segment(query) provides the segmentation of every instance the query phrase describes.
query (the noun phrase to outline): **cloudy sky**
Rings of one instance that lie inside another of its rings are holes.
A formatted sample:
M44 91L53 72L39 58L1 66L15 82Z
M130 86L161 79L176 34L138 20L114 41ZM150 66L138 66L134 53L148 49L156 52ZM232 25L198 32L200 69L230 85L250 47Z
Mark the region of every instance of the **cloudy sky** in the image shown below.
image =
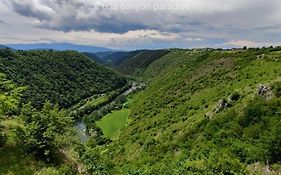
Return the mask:
M68 42L77 44L101 46L118 49L164 48L177 47L189 48L198 47L240 47L246 45L250 47L277 45L281 43L281 0L0 0L0 44L25 43L43 43Z

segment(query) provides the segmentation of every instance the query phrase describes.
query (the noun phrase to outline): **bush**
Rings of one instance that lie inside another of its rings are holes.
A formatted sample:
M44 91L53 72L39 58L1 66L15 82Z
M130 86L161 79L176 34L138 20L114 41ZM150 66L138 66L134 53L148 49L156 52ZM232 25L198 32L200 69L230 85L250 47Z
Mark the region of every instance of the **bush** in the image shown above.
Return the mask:
M245 168L243 164L237 159L232 156L234 155L230 155L226 152L228 151L222 151L216 152L219 150L217 150L210 153L209 158L207 161L207 166L209 170L209 172L211 172L214 174L219 174L223 175L228 174L228 175L245 174Z
M233 93L230 97L230 100L235 101L237 101L240 97L240 96L239 92L237 92Z
M0 125L0 148L4 146L7 138L6 135L3 131L3 129L4 127Z
M48 162L56 161L59 156L59 150L58 146L55 141L57 137L63 135L68 130L72 123L71 118L67 117L67 112L64 110L59 110L58 106L52 106L48 101L40 112L32 108L31 104L25 105L22 110L21 116L24 122L24 127L20 127L16 128L15 132L17 140L18 145L27 153L33 153L36 157Z
M277 82L272 85L273 92L276 97L280 97L281 95L281 82Z
M257 97L253 100L252 100L244 110L244 115L242 117L240 121L240 124L244 127L246 127L253 124L258 123L261 119L264 113L263 108L264 104L262 99L258 97Z

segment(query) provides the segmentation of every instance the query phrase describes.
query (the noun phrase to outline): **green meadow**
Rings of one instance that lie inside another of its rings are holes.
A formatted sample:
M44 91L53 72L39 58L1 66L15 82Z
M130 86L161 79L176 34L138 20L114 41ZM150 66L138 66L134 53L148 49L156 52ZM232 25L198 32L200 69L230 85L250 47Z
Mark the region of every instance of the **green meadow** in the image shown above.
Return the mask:
M113 140L117 139L119 135L121 129L126 126L128 119L128 117L130 113L130 109L121 109L123 110L115 111L105 116L99 121L96 122L97 126L101 128L105 137L109 138Z

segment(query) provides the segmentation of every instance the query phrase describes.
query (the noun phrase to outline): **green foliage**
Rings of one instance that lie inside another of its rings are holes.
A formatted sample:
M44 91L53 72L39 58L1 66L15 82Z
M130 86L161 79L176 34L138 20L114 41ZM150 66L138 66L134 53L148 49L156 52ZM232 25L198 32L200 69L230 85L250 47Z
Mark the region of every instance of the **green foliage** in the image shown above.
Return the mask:
M252 48L241 50L224 50L204 49L186 50L174 49L167 53L150 57L151 52L140 57L145 59L134 62L126 61L124 71L130 73L136 73L138 77L147 82L147 88L132 96L133 99L129 109L113 110L117 107L121 109L125 99L123 95L114 100L120 93L111 94L111 92L124 86L123 78L116 74L93 63L75 52L29 51L28 52L3 50L0 57L0 70L6 73L8 78L20 84L27 85L30 91L24 95L23 101L31 101L38 107L43 100L48 99L53 100L44 105L41 110L32 108L30 103L23 106L21 117L23 124L18 126L15 132L18 145L26 153L32 153L42 160L55 163L60 157L66 142L65 135L69 135L69 127L72 123L66 111L50 104L57 103L64 107L68 106L84 98L80 103L70 108L71 113L75 111L78 116L86 115L87 130L91 137L84 148L82 144L76 147L82 162L90 173L97 174L215 174L247 174L246 169L257 162L277 169L281 161L281 129L281 108L280 85L281 56L280 48L270 48L257 49ZM72 174L72 168L62 166L61 168L44 168L40 174ZM274 95L266 98L257 95L257 89L260 84L270 84ZM13 99L10 94L1 92L2 97ZM221 101L230 104L225 107L218 109ZM105 74L95 73L95 68ZM35 76L28 76L28 72L32 72ZM26 169L29 174L34 170ZM3 78L3 82L10 82ZM4 154L0 148L0 155ZM112 140L106 139L103 134ZM9 110L12 105L7 105ZM6 113L12 113L5 109ZM42 65L46 65L46 70Z
M87 149L81 158L85 165L86 165L86 169L90 172L95 172L95 174L106 174L107 170L112 167L109 166L109 165L101 161L99 152L98 152L94 149L89 149L91 148Z
M128 90L128 86L126 86L124 87L119 89L105 94L98 95L94 95L88 98L81 100L80 102L73 106L69 109L70 113L71 116L76 119L80 118L80 119L84 117L84 116L88 116L90 115L91 117L98 120L99 119L102 117L93 117L92 116L96 114L96 111L102 108L104 108L113 101L115 100L116 104L120 102L116 100L115 99L122 93L127 90ZM109 112L105 113L103 111L101 115L105 115ZM117 106L112 105L112 109L113 109ZM107 109L102 109L105 110Z
M117 66L117 70L127 75L131 75L135 74L145 68L153 62L158 59L170 52L167 50L145 50L133 56L128 58L123 61Z
M40 169L42 166L41 164L33 159L28 155L23 154L20 148L12 146L4 146L6 147L0 149L0 174L12 174L16 175L27 174L35 174L36 170L36 169Z
M274 95L278 97L280 97L281 95L281 82L277 82L272 85Z
M115 67L121 64L128 59L129 59L142 52L145 52L142 50L136 50L138 51L122 52L123 51L119 52L120 51L114 52L106 52L96 53L96 54L102 62L103 64Z
M37 172L36 175L73 175L77 174L72 168L66 165L64 165L58 168L52 167L43 168L40 172L39 170L38 174Z
M54 104L58 103L62 107L67 108L83 99L93 95L94 94L100 94L123 87L126 83L126 79L112 71L90 60L90 59L83 55L73 51L44 51L40 50L28 51L12 51L8 49L0 50L0 71L6 74L9 79L22 86L26 86L27 90L23 93L22 102L27 103L31 101L33 106L37 108L41 108L46 100L50 101Z
M257 162L262 162L263 164L280 162L280 124L280 110L281 104L278 96L267 99L256 96L259 84L269 84L279 80L281 67L280 52L269 48L253 49L231 51L207 49L189 50L180 50L176 49L154 61L137 76L148 83L147 88L133 97L135 101L130 105L131 109L128 126L123 129L118 138L109 145L101 148L99 160L114 165L114 169L109 169L109 173L118 174L239 174L245 174L247 165ZM223 99L232 104L217 112L218 103Z
M19 87L16 86L12 81L8 80L4 74L0 73L0 115L4 115L15 114L17 111L18 106L19 102L18 102L21 95L21 94L25 88Z
M57 105L53 107L48 101L44 106L40 112L32 108L30 103L24 106L23 105L21 116L24 122L24 127L18 127L15 132L16 133L18 145L23 148L26 153L34 153L35 156L42 159L46 161L50 161L51 162L55 160L59 157L59 148L56 142L56 138L64 134L68 130L72 123L71 118L67 117L67 112L64 110L59 110Z
M21 95L21 93L24 89L25 88L20 88L15 85L12 81L8 80L4 74L0 73L0 121L10 115L17 113L18 109L18 104L19 104L18 100ZM6 133L4 131L5 127L0 124L0 148L4 146L7 139Z

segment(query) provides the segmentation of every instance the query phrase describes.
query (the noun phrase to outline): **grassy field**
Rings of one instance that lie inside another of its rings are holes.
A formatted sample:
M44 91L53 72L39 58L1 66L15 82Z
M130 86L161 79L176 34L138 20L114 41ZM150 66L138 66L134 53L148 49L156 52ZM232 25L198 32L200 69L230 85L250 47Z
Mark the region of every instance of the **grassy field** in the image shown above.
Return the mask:
M100 96L102 97L98 97L97 99L87 101L85 105L83 106L84 108L91 107L95 107L100 105L101 104L106 102L107 100L108 102L108 98L105 96Z
M114 140L118 138L120 130L127 124L127 122L130 111L129 109L123 109L121 110L112 112L104 117L99 121L96 122L97 126L101 128L105 136L106 137L111 139Z

